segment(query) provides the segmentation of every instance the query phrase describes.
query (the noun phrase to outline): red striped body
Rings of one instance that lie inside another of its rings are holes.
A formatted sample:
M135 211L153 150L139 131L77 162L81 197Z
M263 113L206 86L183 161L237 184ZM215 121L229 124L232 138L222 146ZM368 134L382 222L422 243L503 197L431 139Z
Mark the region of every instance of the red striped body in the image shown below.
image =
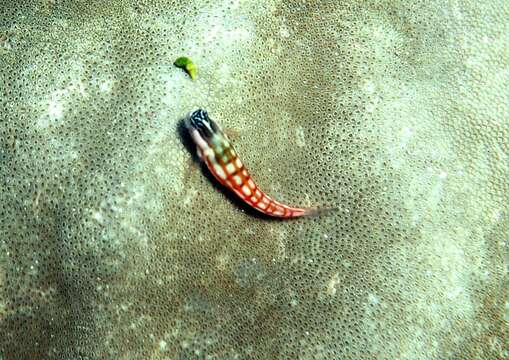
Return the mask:
M269 216L284 218L292 218L310 215L314 215L320 212L318 208L301 208L288 206L273 199L260 190L249 174L241 161L238 157L229 140L216 123L208 117L207 113L203 110L199 109L189 115L187 123L191 136L196 144L200 158L204 161L211 172L220 183L230 189L246 203L255 209Z
M257 210L267 215L271 216L287 218L297 217L309 214L312 209L306 209L287 206L273 199L260 190L257 185L253 180L233 149L231 145L214 151L202 156L209 169L218 181L223 185L229 188L246 203Z

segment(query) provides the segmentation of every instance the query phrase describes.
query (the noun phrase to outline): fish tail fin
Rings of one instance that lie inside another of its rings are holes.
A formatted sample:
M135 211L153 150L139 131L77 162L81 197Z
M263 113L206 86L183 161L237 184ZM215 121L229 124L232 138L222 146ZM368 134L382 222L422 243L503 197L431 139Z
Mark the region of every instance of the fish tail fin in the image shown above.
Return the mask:
M314 217L318 216L327 215L334 212L338 211L338 208L334 207L312 207L304 209L303 217L304 216Z

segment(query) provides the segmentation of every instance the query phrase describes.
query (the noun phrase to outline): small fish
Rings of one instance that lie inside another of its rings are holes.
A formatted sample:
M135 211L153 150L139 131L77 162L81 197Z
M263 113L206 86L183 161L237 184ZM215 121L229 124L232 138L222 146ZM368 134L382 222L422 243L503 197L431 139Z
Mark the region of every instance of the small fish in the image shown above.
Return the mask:
M197 109L189 114L186 119L186 124L191 136L197 147L199 157L204 161L211 172L220 183L231 190L246 203L255 209L269 216L283 218L294 218L304 216L317 215L325 211L335 210L331 208L320 208L314 207L304 208L292 207L281 203L273 199L260 190L239 158L227 136L225 135L217 123L210 118L205 110L201 109Z

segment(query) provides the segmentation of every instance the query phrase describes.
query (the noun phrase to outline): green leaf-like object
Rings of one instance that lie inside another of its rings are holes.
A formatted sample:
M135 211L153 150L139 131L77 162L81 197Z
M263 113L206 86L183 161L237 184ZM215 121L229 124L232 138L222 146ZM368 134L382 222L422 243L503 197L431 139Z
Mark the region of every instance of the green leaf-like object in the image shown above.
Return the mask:
M174 65L185 70L188 73L192 80L195 80L197 75L197 70L196 66L189 57L180 57L175 60Z

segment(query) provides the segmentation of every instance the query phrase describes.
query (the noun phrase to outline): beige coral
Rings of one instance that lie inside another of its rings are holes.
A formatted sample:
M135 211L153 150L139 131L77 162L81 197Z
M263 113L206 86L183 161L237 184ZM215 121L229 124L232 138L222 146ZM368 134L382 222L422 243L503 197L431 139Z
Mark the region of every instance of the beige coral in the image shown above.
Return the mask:
M508 358L507 294L509 158L508 144L509 124L507 2L401 1L114 1L52 1L49 12L25 2L0 4L0 82L3 93L0 108L0 359L181 359L381 359ZM283 222L255 217L218 190L193 161L178 130L179 118L200 105L224 126L235 130L234 145L262 189L289 204L334 204L340 210L332 216ZM171 64L181 53L190 56L201 71L194 83Z

